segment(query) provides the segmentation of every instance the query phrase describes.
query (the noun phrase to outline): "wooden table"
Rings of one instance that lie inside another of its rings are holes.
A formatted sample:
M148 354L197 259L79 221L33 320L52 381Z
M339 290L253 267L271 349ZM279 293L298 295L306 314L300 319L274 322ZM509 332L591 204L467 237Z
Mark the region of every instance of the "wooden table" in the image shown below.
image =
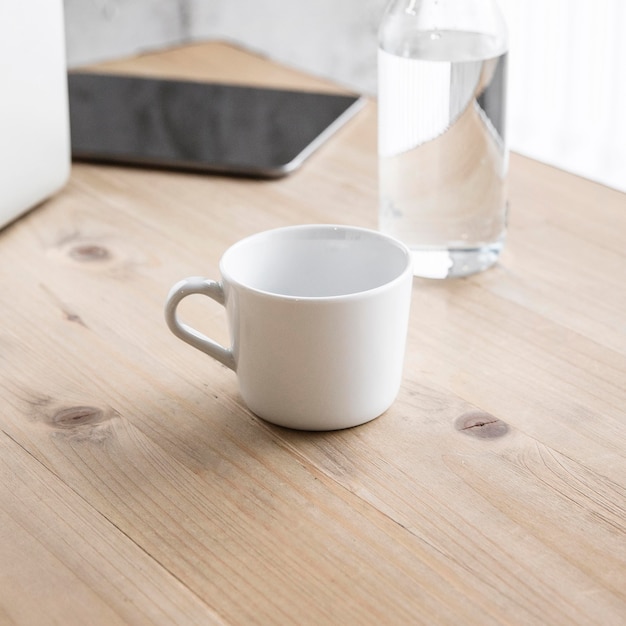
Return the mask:
M219 257L228 246L249 233L289 224L327 222L376 227L375 107L372 102L296 173L279 181L267 181L77 164L64 191L0 233L0 392L0 623L25 625L204 624L582 624L626 624L626 196L515 154L511 157L511 230L501 264L479 276L448 282L415 280L404 386L395 405L379 419L352 430L313 434L282 429L260 421L241 404L234 373L176 339L165 327L162 310L169 286L186 275L216 276ZM201 44L108 64L106 70L337 90L332 86L222 44ZM225 316L218 304L191 299L182 315L219 340L227 341Z

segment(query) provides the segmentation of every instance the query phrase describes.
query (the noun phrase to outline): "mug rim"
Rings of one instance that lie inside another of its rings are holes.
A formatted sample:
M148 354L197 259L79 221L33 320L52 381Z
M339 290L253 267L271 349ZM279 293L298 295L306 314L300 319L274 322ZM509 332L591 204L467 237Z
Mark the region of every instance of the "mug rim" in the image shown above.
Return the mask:
M373 229L357 226L337 224L321 223L319 224L304 224L284 226L257 232L247 236L232 244L222 255L219 262L219 268L223 283L235 285L241 289L260 296L281 300L316 302L324 302L359 298L372 295L391 288L396 284L404 280L407 274L413 276L411 253L406 245L394 237ZM228 258L236 249L249 244L251 240L257 239L280 233L287 233L291 231L305 231L308 230L329 230L364 233L393 246L401 251L404 257L403 269L394 278L374 287L342 294L318 296L294 295L279 293L252 286L235 278L226 269Z

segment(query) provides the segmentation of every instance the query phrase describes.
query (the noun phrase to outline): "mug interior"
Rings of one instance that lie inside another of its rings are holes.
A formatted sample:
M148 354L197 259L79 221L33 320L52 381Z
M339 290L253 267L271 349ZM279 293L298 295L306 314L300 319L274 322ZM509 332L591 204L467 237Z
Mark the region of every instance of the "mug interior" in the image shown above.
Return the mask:
M410 256L408 251L400 242L380 233L361 228L324 225L312 225L282 228L253 235L235 244L224 254L221 264L221 271L224 278L254 290L285 297L308 298L334 297L367 291L378 288L400 277L410 265Z

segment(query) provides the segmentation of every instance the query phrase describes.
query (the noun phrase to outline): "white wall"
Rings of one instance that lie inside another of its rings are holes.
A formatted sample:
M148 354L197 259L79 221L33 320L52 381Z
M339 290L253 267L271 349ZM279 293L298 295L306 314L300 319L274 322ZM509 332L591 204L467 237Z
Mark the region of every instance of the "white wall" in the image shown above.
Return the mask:
M511 43L509 83L509 136L512 149L626 191L626 36L626 2L622 0L499 0L509 24ZM376 92L376 28L387 0L65 0L68 62L73 66L197 39L222 38L233 40L282 62L331 79L370 95Z
M154 49L181 41L188 35L184 8L186 4L171 0L64 0L68 65L73 66L120 57L150 49Z
M182 41L223 38L237 42L282 62L331 79L363 92L374 93L376 89L376 31L386 0L65 0L68 62L72 66L93 61L113 58Z

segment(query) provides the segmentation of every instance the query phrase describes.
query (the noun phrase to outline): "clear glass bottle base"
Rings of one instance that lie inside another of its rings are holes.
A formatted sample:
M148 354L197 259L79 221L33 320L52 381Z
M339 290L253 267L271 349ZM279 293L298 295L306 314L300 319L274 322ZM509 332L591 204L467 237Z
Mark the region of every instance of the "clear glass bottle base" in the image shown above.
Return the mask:
M442 279L468 276L486 270L496 263L499 257L503 244L495 244L486 247L467 249L410 249L413 261L413 272L415 276L436 279Z

